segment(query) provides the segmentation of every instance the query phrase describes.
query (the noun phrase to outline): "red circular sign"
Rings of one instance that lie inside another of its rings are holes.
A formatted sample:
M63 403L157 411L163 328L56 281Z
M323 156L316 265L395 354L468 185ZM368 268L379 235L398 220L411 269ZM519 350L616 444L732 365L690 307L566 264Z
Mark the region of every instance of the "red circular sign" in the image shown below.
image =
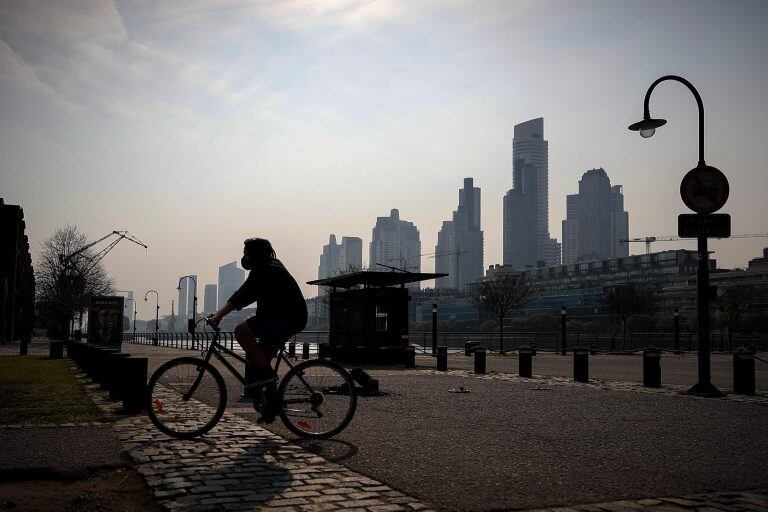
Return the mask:
M717 168L706 165L699 165L684 176L680 186L680 194L685 205L693 211L700 214L711 214L724 206L729 196L729 184L725 175Z

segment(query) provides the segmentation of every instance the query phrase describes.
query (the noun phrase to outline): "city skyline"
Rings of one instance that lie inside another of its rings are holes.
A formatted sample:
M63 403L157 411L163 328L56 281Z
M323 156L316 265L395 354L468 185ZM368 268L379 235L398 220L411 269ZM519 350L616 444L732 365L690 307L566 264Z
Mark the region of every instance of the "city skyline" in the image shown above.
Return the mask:
M64 222L78 223L92 241L115 229L128 229L149 246L148 252L124 242L102 261L120 289L159 292L161 315L168 315L180 274L198 274L199 284L217 282L216 271L221 262L239 259L245 237L266 236L309 298L316 292L304 283L316 277L318 252L331 232L366 235L376 217L394 207L420 227L423 247L435 247L441 223L454 208L456 183L470 175L482 186L486 266L502 262L502 197L512 186L514 125L539 117L546 118L549 147L549 233L559 234L568 195L585 169L603 167L625 188L625 209L633 216L630 237L676 235L676 216L687 211L679 197L679 179L696 164L696 108L689 92L675 84L664 84L655 91L651 112L670 121L650 142L625 128L642 115L642 95L653 80L670 72L690 79L701 92L706 109L707 162L727 173L732 195L723 212L733 215L733 233L766 233L768 212L763 193L768 187L761 148L768 107L761 99L768 88L768 72L762 64L768 8L764 2L617 2L596 4L567 2L379 3L351 2L264 2L255 6L200 3L185 10L163 4L66 6L58 4L4 3L0 9L0 185L6 202L23 206L34 262L40 243ZM766 239L711 240L710 246L721 267L743 266L762 251ZM138 300L138 319L154 318L154 304ZM694 241L656 244L654 250L695 247ZM629 251L645 252L640 243Z

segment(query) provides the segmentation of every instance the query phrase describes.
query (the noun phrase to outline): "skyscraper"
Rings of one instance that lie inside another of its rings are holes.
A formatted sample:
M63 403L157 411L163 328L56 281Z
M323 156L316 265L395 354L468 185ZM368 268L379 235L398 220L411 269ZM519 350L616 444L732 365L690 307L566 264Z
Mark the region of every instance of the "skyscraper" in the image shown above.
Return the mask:
M218 268L218 308L222 307L237 289L242 285L245 280L246 276L245 270L238 268L236 260Z
M203 310L204 314L214 313L217 309L217 284L206 284L204 290L204 306Z
M524 193L518 189L510 189L504 197L503 202L503 224L504 228L503 247L503 264L520 269L530 266L535 266L537 259L537 245L538 235L534 203L536 199L534 195Z
M548 142L543 137L543 118L536 118L514 126L513 149L513 189L518 193L505 195L504 202L504 263L522 268L528 266L554 265L560 263L560 247L556 239L550 238L548 224ZM529 231L532 227L521 224L532 224L536 234L535 239L531 240ZM522 195L531 196L524 199Z
M358 237L342 237L341 245L337 243L335 234L331 234L329 238L329 243L323 247L318 268L318 279L322 279L336 275L341 271L345 271L351 267L357 269L362 269L362 240Z
M606 172L601 168L586 171L579 182L579 194L567 195L567 217L563 222L563 263L569 264L580 260L607 259L629 255L627 244L618 241L628 237L628 214L623 207L623 191L620 185L612 186Z
M452 221L444 221L441 229L438 234L438 242L435 248L435 272L450 274L445 277L436 279L436 288L451 288L463 290L467 283L474 282L483 275L483 233L481 229L481 188L473 186L473 178L464 178L464 188L459 190L459 201L458 208L453 212Z
M398 209L392 209L389 217L377 217L376 224L372 231L372 239L370 246L369 264L372 270L386 270L386 267L379 267L377 263L412 272L421 272L420 256L421 252L420 232L412 222L400 220ZM408 289L419 290L419 282L407 284Z
M176 328L186 329L187 309L187 300L189 285L189 279L182 279L179 285L179 295L177 304L178 308L176 316Z

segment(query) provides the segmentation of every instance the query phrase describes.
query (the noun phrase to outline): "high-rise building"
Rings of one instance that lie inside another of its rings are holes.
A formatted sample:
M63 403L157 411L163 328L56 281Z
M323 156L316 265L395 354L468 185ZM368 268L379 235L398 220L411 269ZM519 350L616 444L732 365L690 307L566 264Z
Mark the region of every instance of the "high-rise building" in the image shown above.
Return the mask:
M179 321L184 328L186 325L186 320L193 317L193 310L195 307L196 285L197 275L192 275L181 280L179 294L179 304L178 317ZM195 316L197 313L195 310Z
M187 309L187 299L189 287L188 284L190 279L181 279L179 286L179 295L177 305L178 307L176 315L176 328L186 329Z
M330 234L329 243L323 247L318 268L318 279L322 279L334 276L340 272L349 270L351 268L359 270L362 268L362 240L358 237L342 237L342 244L337 244L335 234ZM323 295L324 291L321 286L319 293Z
M218 268L218 308L221 308L238 288L243 284L246 278L246 271L236 266L238 262L234 261Z
M214 313L217 309L217 284L206 284L204 290L204 305L203 310L204 314Z
M376 224L372 231L372 240L370 244L369 265L372 270L386 270L386 267L381 267L376 264L380 264L412 272L421 272L421 244L419 231L412 222L400 220L399 215L399 210L393 208L389 217L377 217ZM406 286L414 291L419 289L419 282L407 284Z
M503 202L503 224L504 228L503 247L503 264L519 269L535 266L538 257L537 250L537 245L538 236L535 213L534 203L536 199L532 194L527 194L518 189L510 189L504 197Z
M134 319L134 309L136 305L134 301L134 291L124 291L120 292L125 298L123 302L123 314L124 318L128 318L128 322L123 326L124 330L129 330L133 327Z
M583 260L594 260L621 257L628 255L628 244L619 241L628 238L628 213L624 211L623 192L621 185L611 186L610 180L603 168L586 171L579 182L579 194L567 195L567 217L563 222L563 263L568 264Z
M550 238L548 222L548 142L543 137L543 118L536 118L514 126L513 151L513 189L518 193L505 195L504 202L504 263L521 267L538 266L560 264L560 246L556 239ZM530 228L535 230L535 239L530 239ZM531 196L524 199L522 195Z
M483 232L481 228L481 188L473 186L473 178L464 178L464 188L459 190L459 204L457 210L455 210L451 221L444 221L441 229L438 234L438 242L435 248L435 272L450 274L436 280L436 288L451 288L463 291L467 284L474 282L483 275Z
M624 204L623 187L620 185L616 185L611 188L611 246L614 251L613 257L624 257L629 255L629 243L620 241L629 239L629 221L628 212L625 211Z

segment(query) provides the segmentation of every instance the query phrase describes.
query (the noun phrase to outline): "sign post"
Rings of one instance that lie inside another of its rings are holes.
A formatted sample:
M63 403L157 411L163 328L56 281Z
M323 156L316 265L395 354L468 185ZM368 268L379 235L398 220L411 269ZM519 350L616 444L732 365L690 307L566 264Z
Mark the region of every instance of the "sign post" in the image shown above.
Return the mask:
M681 197L686 206L695 212L695 215L686 214L678 216L678 235L683 238L696 238L698 253L697 286L697 318L698 360L698 382L687 392L694 394L709 396L721 396L722 394L711 382L710 353L710 311L708 237L726 238L730 236L730 215L724 214L714 215L712 214L724 206L729 196L729 186L726 176L719 170L702 162L685 175L680 186Z

